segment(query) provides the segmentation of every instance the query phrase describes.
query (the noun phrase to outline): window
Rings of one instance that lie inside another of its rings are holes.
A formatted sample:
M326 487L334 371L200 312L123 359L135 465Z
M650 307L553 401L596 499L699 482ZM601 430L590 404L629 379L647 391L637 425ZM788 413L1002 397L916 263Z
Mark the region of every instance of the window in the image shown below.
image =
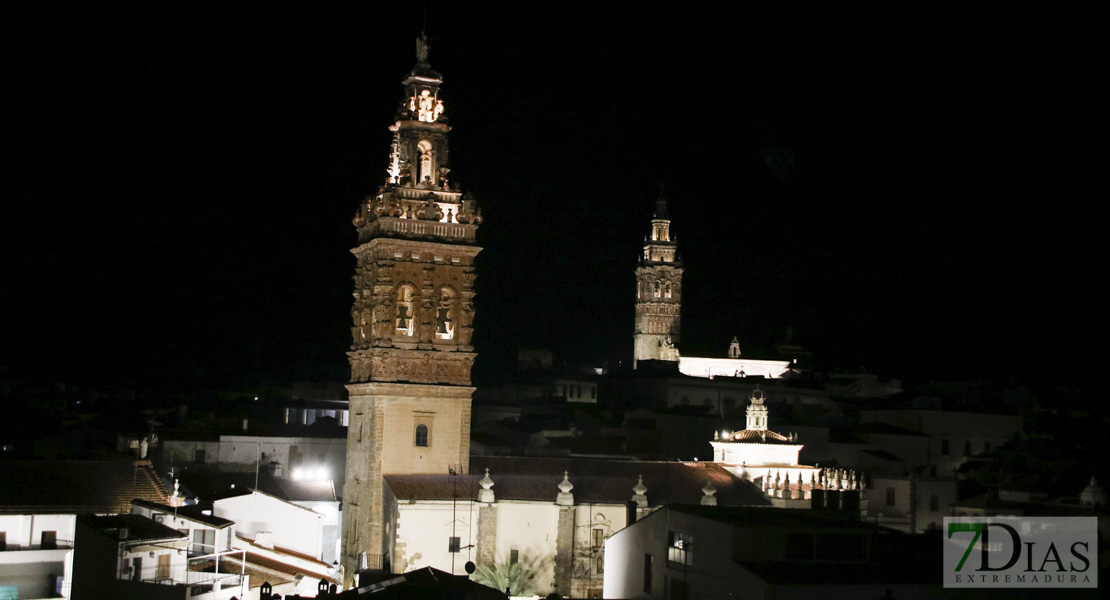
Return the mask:
M461 542L461 538L457 536L449 537L449 553L456 553L460 552Z
M643 593L648 594L652 594L652 585L653 575L652 570L653 558L651 554L644 553L643 576Z
M6 532L0 531L0 551L7 551L6 536Z
M518 564L519 559L519 550L515 549L510 549L510 565Z
M415 288L407 283L398 287L396 298L396 309L395 324L396 334L406 336L412 336L414 331L413 299Z
M941 440L941 455L949 455L950 450L949 445L949 439L945 438Z
M204 449L195 449L193 453L193 462L196 463L201 464L205 463L206 453Z
M886 487L886 506L895 506L895 488L891 487Z
M41 538L40 549L57 549L56 531L41 531Z
M668 553L667 560L671 562L687 565L692 563L693 535L675 531L668 531Z
M456 325L455 319L457 300L457 296L453 288L445 287L439 289L439 299L436 316L436 334L439 339L453 339Z
M202 555L211 554L215 552L215 531L207 529L197 529L193 531L193 540L192 553Z
M434 181L432 175L432 148L430 143L426 140L421 140L418 145L418 150L420 159L419 168L418 183L428 180Z
M666 282L664 290L664 294L666 298L671 298L672 296L672 286L670 282Z
M930 511L935 512L939 510L939 497L935 494L930 495L929 508Z
M689 588L688 583L680 579L671 577L670 582L670 593L669 598L672 600L688 600L689 596Z
M415 445L419 447L425 447L429 446L429 431L427 425L423 424L416 425L415 434Z
M594 549L598 549L604 546L604 542L605 538L603 528L594 528L592 531L592 546Z
M141 581L142 569L142 557L135 557L132 564L131 581Z

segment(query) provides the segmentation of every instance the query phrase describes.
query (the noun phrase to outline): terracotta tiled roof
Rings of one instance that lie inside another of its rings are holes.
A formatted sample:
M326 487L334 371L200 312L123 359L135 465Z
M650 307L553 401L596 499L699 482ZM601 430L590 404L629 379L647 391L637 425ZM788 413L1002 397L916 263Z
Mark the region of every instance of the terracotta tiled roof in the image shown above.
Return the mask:
M0 514L91 513L96 514L129 513L131 500L138 499L161 503L169 503L169 495L148 461L70 461L0 460Z
M726 438L722 438L720 442L762 443L769 443L773 444L786 443L797 443L791 441L787 436L768 430L754 430L746 429L732 433Z
M702 488L711 480L721 505L765 505L770 504L761 492L751 483L736 477L719 465L712 463L663 462L600 460L574 458L482 457L471 457L470 475L386 475L385 480L397 498L407 500L451 500L456 490L459 499L477 499L479 482L488 466L497 500L555 501L565 470L574 487L571 492L577 504L590 503L623 504L631 500L640 475L643 479L649 504L699 503L703 495Z

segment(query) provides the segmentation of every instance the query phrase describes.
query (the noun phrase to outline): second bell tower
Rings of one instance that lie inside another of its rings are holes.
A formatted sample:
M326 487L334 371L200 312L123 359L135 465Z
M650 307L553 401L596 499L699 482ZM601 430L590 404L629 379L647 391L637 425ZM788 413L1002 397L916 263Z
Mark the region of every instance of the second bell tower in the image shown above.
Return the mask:
M680 335L681 282L683 270L681 262L678 257L677 244L670 232L670 224L666 199L661 195L657 201L651 224L651 233L646 239L639 265L636 270L637 294L635 318L633 367L641 360L659 360L678 361L678 352L675 347Z

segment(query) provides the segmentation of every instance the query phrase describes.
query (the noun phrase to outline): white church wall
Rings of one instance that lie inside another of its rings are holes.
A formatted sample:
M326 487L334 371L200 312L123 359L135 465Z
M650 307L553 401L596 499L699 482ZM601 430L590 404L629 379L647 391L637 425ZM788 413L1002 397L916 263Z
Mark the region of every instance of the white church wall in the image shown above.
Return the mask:
M687 376L711 378L721 376L727 377L746 376L760 376L770 379L776 379L781 377L788 371L790 363L786 361L693 357L684 356L679 358L679 371Z
M476 559L477 530L471 525L477 522L477 508L474 502L461 501L454 504L450 501L420 501L412 504L402 501L397 504L394 556L394 572L403 572L428 567L459 575L465 574L465 563ZM452 536L459 537L460 552L453 554L449 551L449 541Z
M513 550L517 550L520 563L540 569L536 580L535 587L546 592L552 591L554 586L554 565L556 553L558 514L559 507L555 503L498 501L496 548L495 554L497 562L509 562Z

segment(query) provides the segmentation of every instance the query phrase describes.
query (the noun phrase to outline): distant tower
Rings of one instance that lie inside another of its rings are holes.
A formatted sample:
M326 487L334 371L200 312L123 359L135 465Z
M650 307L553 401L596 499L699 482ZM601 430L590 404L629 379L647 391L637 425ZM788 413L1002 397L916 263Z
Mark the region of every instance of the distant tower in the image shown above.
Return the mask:
M634 368L640 360L678 360L678 353L674 346L679 340L682 265L677 256L677 245L670 234L670 222L665 198L660 194L651 223L651 232L646 241L640 263L636 270L637 292L634 339Z
M387 535L392 535L390 515L383 515L383 474L468 472L471 399L470 370L476 356L471 345L476 247L474 238L481 218L474 201L449 182L448 125L440 90L443 77L428 66L426 38L417 39L417 64L403 81L405 92L394 123L386 181L377 193L363 200L354 219L358 234L352 321L350 404L345 488L342 563L346 585L360 566L388 569L393 562L385 553Z

